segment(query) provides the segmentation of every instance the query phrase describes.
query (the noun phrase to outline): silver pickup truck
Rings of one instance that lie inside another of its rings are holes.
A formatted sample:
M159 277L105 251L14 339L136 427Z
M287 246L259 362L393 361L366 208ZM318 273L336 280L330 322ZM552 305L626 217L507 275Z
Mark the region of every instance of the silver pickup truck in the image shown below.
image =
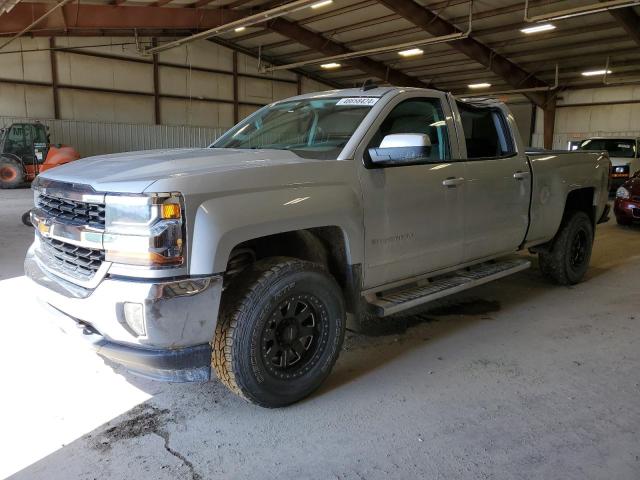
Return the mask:
M301 95L270 104L238 124L207 148L135 152L89 158L46 172L33 184L35 204L30 216L36 232L24 266L41 300L53 307L63 328L88 340L104 358L141 375L171 381L203 381L215 374L228 388L250 401L266 407L284 406L311 394L328 375L340 351L347 322L362 331L387 317L445 296L531 267L528 259L515 253L526 249L538 253L542 274L558 284L579 283L588 267L596 223L606 218L609 164L606 153L525 152L510 111L500 102L489 100L463 101L436 90L368 87Z

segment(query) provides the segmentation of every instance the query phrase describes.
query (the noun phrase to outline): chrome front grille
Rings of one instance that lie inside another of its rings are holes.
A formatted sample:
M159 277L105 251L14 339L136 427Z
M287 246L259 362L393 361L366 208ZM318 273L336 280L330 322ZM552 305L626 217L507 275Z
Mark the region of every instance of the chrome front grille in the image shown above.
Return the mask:
M90 203L64 198L57 197L40 192L36 199L36 207L43 211L46 215L62 222L77 225L87 225L93 228L100 229L104 229L105 223L105 204Z
M36 250L36 254L48 269L66 279L84 285L91 285L100 281L105 272L102 266L106 266L105 255L102 245L102 239L105 227L105 193L97 192L90 186L49 180L38 177L34 183L35 197L35 207L30 215L36 228L39 246Z
M41 250L47 261L47 265L55 270L75 278L82 280L91 280L104 261L104 251L80 247L55 239L40 236L40 240Z

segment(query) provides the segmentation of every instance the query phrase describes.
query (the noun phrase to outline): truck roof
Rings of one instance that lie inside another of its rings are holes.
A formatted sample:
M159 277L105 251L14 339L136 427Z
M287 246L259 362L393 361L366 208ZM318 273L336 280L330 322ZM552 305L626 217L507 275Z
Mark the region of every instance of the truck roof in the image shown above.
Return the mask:
M608 137L600 136L586 137L582 139L582 141L587 140L631 140L635 141L640 139L640 137L628 136L627 135L617 136L611 135L613 136L606 136Z
M417 88L413 87L376 87L367 89L359 88L341 89L331 90L309 93L288 98L287 100L294 100L309 99L327 97L381 97L392 92L398 92L410 90L423 91L436 91L434 90Z
M424 88L391 86L387 87L370 86L368 89L359 88L339 89L315 92L300 95L281 100L273 103L277 103L284 101L308 99L328 97L338 98L347 97L375 97L379 98L391 93L397 93L406 91L437 92L441 92L441 90ZM463 102L470 105L479 107L483 106L485 107L503 103L492 97L466 97L462 96L457 98Z

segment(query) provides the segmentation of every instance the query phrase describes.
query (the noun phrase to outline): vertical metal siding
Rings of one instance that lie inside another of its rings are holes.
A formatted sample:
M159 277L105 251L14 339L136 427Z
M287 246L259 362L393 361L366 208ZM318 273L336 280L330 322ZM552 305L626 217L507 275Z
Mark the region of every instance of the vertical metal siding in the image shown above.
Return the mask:
M206 147L222 134L228 128L216 127L200 127L94 122L89 122L66 120L40 119L39 121L48 126L52 142L56 144L66 144L75 147L83 157L111 153L140 150L167 148L198 147ZM37 119L0 116L0 129L16 122L32 122Z

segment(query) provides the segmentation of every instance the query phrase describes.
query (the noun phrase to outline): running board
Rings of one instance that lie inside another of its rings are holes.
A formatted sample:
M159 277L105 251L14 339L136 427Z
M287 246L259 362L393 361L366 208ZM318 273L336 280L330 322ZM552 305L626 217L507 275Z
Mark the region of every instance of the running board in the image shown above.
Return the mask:
M377 293L374 298L369 298L368 302L374 309L376 314L383 317L409 309L455 293L463 291L518 272L530 268L531 262L524 259L510 259L502 261L484 263L450 273L433 279L426 285L412 285L408 287L400 287L396 289Z

